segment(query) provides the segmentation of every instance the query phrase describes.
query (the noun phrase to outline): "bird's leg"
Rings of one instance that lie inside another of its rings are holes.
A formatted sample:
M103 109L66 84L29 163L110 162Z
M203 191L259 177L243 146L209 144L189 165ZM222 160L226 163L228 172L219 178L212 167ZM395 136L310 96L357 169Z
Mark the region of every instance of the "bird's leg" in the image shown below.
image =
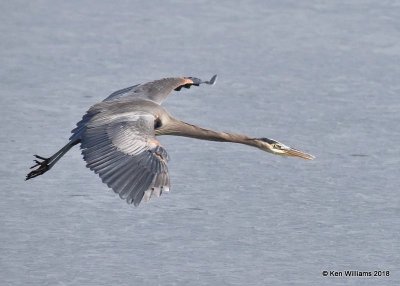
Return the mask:
M40 160L33 160L36 164L29 168L31 169L35 169L30 172L27 175L25 180L28 180L41 175L45 173L52 168L63 155L69 151L72 147L80 142L80 140L76 140L78 141L70 142L58 151L55 154L48 158L43 157L38 155L34 155L35 159L36 158ZM38 161L41 160L43 161Z
M51 160L52 157L48 158L45 158L38 155L33 155L38 159L43 161L34 160L34 161L36 164L29 168L32 169L39 167L27 174L26 179L27 180L38 176L43 174L49 170L50 169L50 165L49 164Z
M43 161L33 160L36 164L29 168L32 169L37 168L26 175L26 180L28 180L43 174L52 168L56 162L60 159L62 155L66 153L65 148L69 145L67 145L61 149L53 155L51 157L47 158L38 155L34 155L34 157Z

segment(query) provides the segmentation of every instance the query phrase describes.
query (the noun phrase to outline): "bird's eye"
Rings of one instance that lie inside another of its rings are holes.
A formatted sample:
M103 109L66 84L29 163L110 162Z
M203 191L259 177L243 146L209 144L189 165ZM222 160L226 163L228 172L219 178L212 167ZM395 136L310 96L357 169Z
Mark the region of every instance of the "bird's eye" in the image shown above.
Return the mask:
M162 123L160 119L158 117L156 120L155 118L154 125L154 129L160 128L162 125Z

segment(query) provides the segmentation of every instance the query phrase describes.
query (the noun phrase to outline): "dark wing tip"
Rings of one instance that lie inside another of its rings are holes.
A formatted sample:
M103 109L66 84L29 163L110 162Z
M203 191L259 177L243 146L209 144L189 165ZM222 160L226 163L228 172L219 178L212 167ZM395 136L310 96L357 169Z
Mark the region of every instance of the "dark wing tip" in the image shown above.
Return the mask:
M217 78L217 74L216 74L213 76L212 77L208 82L208 84L213 85L216 83Z
M177 87L177 88L173 89L176 91L180 91L183 88L189 88L193 85L195 86L199 86L200 84L204 84L213 85L216 83L217 75L215 74L216 75L212 76L210 80L206 81L204 81L198 78L194 77L186 77L186 79L189 79L193 82L191 83L187 83Z
M266 138L259 138L257 139L265 142L269 144L274 144L278 143L278 142L272 139Z

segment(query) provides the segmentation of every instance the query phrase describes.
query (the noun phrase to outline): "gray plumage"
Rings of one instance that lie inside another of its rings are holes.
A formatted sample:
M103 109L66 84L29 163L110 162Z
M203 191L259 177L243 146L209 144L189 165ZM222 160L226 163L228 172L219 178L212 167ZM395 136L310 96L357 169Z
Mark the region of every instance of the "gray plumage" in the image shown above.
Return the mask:
M97 120L96 116L89 121L86 129L81 136L81 145L83 157L87 163L87 167L99 175L103 182L116 192L122 199L126 199L130 203L139 204L144 195L145 191L151 192L156 188L160 189L160 193L164 190L169 190L169 179L167 166L168 156L163 147L159 146L154 134L154 116L147 114L146 115L116 117L110 120ZM122 178L124 174L127 174L127 179ZM147 198L151 199L151 195Z
M35 160L36 164L26 178L27 180L43 174L52 168L57 161L71 148L77 144L81 144L82 154L88 168L98 174L102 181L123 199L137 206L143 201L147 201L151 198L160 196L164 192L168 192L170 188L170 182L167 164L169 158L167 153L156 138L156 135L170 135L183 136L207 140L238 143L249 145L274 154L286 156L296 156L305 159L313 159L313 156L287 146L274 140L266 138L251 138L243 135L220 132L205 129L186 123L174 118L160 105L173 90L178 91L182 88L188 88L193 85L197 86L204 83L209 84L214 84L216 80L216 75L206 82L194 77L167 78L133 86L114 92L103 101L92 106L73 130L69 143L49 158L34 155L42 161Z

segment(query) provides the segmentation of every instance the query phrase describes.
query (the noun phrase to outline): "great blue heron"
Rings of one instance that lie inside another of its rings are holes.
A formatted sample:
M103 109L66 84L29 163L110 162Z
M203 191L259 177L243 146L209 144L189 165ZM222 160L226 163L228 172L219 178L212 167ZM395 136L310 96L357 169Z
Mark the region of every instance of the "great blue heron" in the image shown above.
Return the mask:
M292 156L312 160L313 156L268 138L253 138L243 135L212 131L176 119L160 105L172 91L202 84L214 84L216 80L216 74L208 82L192 77L186 77L166 78L133 86L114 92L103 101L92 106L78 123L76 128L72 130L73 134L66 145L49 158L33 155L39 160L34 160L37 165L31 166L32 171L26 176L26 180L42 175L53 167L60 158L74 146L80 143L84 160L87 162L87 167L99 175L102 181L122 198L136 206L142 201L147 201L153 196L157 197L170 190L170 182L167 165L168 155L155 136L168 135L182 136L214 141L239 143L259 148L264 151L283 156Z

